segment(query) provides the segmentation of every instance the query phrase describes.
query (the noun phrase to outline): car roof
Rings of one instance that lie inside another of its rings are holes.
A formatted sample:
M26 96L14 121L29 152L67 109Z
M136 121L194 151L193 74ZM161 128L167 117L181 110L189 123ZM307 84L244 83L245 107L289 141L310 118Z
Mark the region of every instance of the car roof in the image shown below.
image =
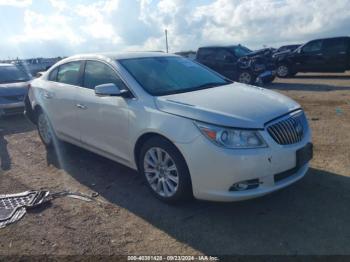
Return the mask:
M334 37L322 38L310 40L309 42L314 41L322 40L337 39L342 39L347 38L345 39L350 39L350 37L348 36L337 36L339 37Z
M212 48L232 48L240 46L241 45L215 45L211 46L207 46L199 47L199 49Z
M104 53L100 53L84 54L80 54L69 57L61 61L67 62L71 60L84 59L107 59L116 60L129 59L137 58L158 57L167 57L172 56L176 57L178 55L159 52L125 52L121 53L115 52L108 52Z

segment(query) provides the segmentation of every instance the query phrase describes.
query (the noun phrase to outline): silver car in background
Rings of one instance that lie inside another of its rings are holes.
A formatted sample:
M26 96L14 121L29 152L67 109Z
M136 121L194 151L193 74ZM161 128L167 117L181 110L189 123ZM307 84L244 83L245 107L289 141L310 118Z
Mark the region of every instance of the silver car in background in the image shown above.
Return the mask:
M31 76L26 73L18 68L14 65L10 64L0 64L0 117L3 116L18 114L23 114L24 110L24 100L27 94L29 85L31 80Z
M311 134L305 114L298 103L287 97L272 91L231 81L200 64L175 55L148 52L142 53L77 55L60 61L41 77L33 81L26 110L28 116L38 127L40 137L47 147L54 147L59 139L69 142L121 163L140 172L154 195L165 202L176 202L193 196L198 199L221 201L235 201L258 197L290 185L303 177L308 169L308 163L312 157Z

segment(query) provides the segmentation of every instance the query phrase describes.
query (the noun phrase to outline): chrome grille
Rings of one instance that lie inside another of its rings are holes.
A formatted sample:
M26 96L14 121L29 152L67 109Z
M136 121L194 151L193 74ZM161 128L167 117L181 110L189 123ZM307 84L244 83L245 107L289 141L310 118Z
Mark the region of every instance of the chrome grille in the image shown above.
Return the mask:
M267 127L268 132L275 141L279 144L283 145L287 145L297 143L302 140L304 134L304 130L305 116L303 112L298 113L293 115L272 124Z

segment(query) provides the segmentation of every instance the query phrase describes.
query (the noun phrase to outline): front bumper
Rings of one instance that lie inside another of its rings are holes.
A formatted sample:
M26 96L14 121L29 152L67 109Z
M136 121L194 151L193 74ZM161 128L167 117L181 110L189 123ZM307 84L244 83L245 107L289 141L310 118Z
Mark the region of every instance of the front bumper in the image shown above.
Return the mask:
M0 104L0 116L7 116L12 115L23 114L24 112L24 102L15 102L13 103L6 103Z
M257 76L257 80L258 82L267 83L271 82L275 79L276 75L276 71L274 70L268 70L266 71L265 71Z
M308 163L303 165L299 169L295 169L297 161L296 155L296 151L308 144L312 138L308 132L302 141L296 144L283 146L276 143L265 130L261 134L269 146L268 148L252 149L226 149L218 147L209 141L203 136L199 136L191 144L176 144L184 156L186 160L191 176L194 197L198 199L216 201L236 201L249 199L261 196L283 188L301 179L306 173L308 169ZM243 181L252 180L259 179L259 184L256 188L243 191L229 191L233 184ZM288 170L294 172L276 182L275 175L286 172Z

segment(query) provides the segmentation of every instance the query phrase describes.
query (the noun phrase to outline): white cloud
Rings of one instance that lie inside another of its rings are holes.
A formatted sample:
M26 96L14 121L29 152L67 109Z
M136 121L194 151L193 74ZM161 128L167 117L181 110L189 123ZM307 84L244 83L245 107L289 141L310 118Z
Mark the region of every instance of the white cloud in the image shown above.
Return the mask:
M336 0L331 3L327 0L312 0L306 1L296 0L217 0L212 3L194 8L189 8L189 1L179 0L161 0L155 7L150 0L141 0L142 11L140 17L146 23L157 27L160 32L165 28L169 29L169 37L172 50L187 49L195 49L200 45L216 43L221 44L233 44L242 43L254 47L260 47L264 44L271 45L277 45L287 42L303 42L316 37L329 36L349 33L345 26L350 24L350 0Z
M32 4L32 0L0 0L0 7L1 5L4 6L9 6L20 7L22 8L30 6Z
M65 10L69 7L68 3L64 0L50 0L50 2L53 8L60 12L64 11Z
M70 50L70 53L118 50L165 50L164 29L168 28L170 52L191 49L195 50L200 46L210 44L235 44L240 43L252 48L259 48L263 45L269 45L276 46L287 43L301 43L314 38L349 34L350 14L350 0L318 0L215 0L209 1L177 0L98 0L88 3L84 1L50 0L52 9L40 13L29 0L0 0L0 4L15 5L27 8L23 17L24 21L23 31L15 33L7 38L13 41L7 45L16 43L24 45L39 43L55 43L55 48L60 47L54 56L61 50Z
M69 45L78 45L83 43L84 39L76 33L70 25L70 18L57 14L52 15L48 16L32 11L26 10L24 14L24 22L25 24L23 33L10 38L11 43L32 42L39 42L50 41L54 40L62 42L62 41Z
M121 42L120 37L116 34L115 29L111 22L111 14L118 11L118 5L119 1L114 0L110 0L105 2L101 1L90 5L80 5L76 6L74 10L76 14L84 19L80 28L83 32L87 34L90 38L109 40L111 43L116 44Z

